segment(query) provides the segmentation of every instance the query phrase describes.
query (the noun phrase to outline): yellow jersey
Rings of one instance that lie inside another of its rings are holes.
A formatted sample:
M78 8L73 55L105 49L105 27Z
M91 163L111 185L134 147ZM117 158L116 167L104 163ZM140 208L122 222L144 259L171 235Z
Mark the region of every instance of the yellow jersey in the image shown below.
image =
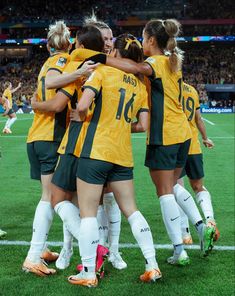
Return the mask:
M199 97L197 92L195 88L192 86L185 83L183 83L183 95L182 102L183 108L188 120L192 133L192 137L188 155L189 154L198 154L202 153L202 152L198 136L198 130L195 119L195 114L196 110L200 109Z
M101 160L127 167L133 167L133 161L131 139L131 123L133 119L137 117L139 112L148 112L148 98L146 88L144 84L132 74L128 74L115 68L101 65L91 75L84 85L84 89L89 88L95 92L94 107L90 122L85 133L85 136L82 147L77 147L76 155L80 153L80 157Z
M35 110L33 122L28 134L27 143L38 141L52 141L59 142L61 141L68 123L67 108L66 108L61 112L57 113L51 112L43 112ZM62 73L70 59L69 54L65 53L60 53L62 54L57 54L48 58L44 64L40 72L38 78L37 95L39 101L44 101L52 99L56 94L56 89L45 89L45 79L46 75L49 70L54 70Z
M151 67L153 71L153 75L149 77L151 84L150 109L150 122L147 140L147 144L152 145L170 145L180 143L182 143L191 138L191 131L185 114L183 111L182 102L182 75L181 71L171 73L169 61L169 57L162 55L156 55L150 57L145 60Z
M66 153L71 154L73 154L75 149L76 144L80 136L80 133L83 126L83 122L79 122L71 121L69 124L68 128L67 128L58 150L58 153L62 154ZM76 109L76 105L82 93L81 88L84 82L82 78L74 82L69 84L66 86L58 90L59 91L65 94L70 100L68 104L68 108L69 110L74 109ZM71 73L73 72L81 66L82 62L76 61L71 61L66 68L64 72L65 73Z
M12 106L12 93L9 88L8 88L4 90L3 95L9 102L9 107L11 110Z
M85 121L81 122L71 121L68 127L62 140L59 148L57 153L64 154L72 154L78 157L80 154L81 145L82 145L85 134L86 134L87 126L90 121L93 110L91 106ZM69 109L76 109L76 104L81 96L82 93L81 88L85 81L85 78L81 78L75 82L70 84L63 88L59 90L65 94L70 98ZM83 63L86 58L92 58L94 51L83 48L82 51L86 57L79 55L80 49L76 49L70 54L70 58L71 62L68 65L64 71L64 73L68 72L68 73L72 72L81 67Z

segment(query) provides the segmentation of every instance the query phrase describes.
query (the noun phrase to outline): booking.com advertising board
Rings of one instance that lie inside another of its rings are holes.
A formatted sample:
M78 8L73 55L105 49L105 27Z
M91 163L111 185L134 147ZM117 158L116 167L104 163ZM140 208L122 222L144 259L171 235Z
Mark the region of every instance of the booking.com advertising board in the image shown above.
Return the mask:
M216 114L228 114L235 113L235 108L210 108L206 105L201 105L200 109L201 113ZM28 107L26 108L22 108L17 110L17 107L13 109L19 114L26 113L31 113L32 111L32 109ZM3 113L4 111L4 110L0 104L0 113Z
M205 88L208 94L211 93L215 92L218 93L234 93L235 91L235 84L207 84L206 83ZM201 113L220 114L226 114L235 113L235 106L231 107L224 108L222 107L216 107L210 108L206 105L201 105L200 108Z
M234 108L210 108L205 105L201 105L200 108L201 113L219 114L230 114L235 112L235 110L232 109Z

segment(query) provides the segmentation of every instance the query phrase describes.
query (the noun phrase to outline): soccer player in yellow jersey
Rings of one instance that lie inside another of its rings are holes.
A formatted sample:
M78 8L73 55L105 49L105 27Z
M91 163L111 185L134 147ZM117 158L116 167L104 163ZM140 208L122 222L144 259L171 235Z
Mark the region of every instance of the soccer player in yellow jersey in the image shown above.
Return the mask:
M31 272L41 276L54 274L56 271L47 267L41 259L54 213L50 203L51 197L51 190L50 186L52 177L54 172L58 157L57 150L66 128L67 124L67 109L57 114L53 112L47 113L35 111L33 122L28 134L27 143L27 149L30 165L31 179L41 180L42 192L41 199L36 209L33 224L33 232L30 249L24 262L22 269L27 272ZM50 56L44 64L40 72L38 77L37 98L41 101L47 101L54 97L56 90L46 90L45 85L45 78L49 75L60 75L64 69L69 60L69 56L68 52L70 48L70 32L62 20L50 26L48 34L48 41L47 46ZM51 253L54 261L59 255Z
M105 189L103 200L104 205L100 205L98 211L97 217L99 225L100 243L102 245L106 243L108 235L108 242L110 250L110 254L108 259L112 264L114 268L121 269L128 267L126 263L122 258L119 252L119 241L121 226L121 215L120 210L115 200L113 193L109 190ZM94 26L99 29L102 35L104 43L104 47L102 51L109 54L113 47L113 38L112 31L109 26L105 23L101 21L97 21L96 17L93 14L92 17L86 18L84 22L85 25L90 25ZM56 88L61 87L77 79L75 73L67 73L57 77L47 77L46 82L47 87L52 88ZM80 54L79 60L90 59L90 57L94 55L94 62L96 57L94 51L88 51L87 48L94 48L95 44L92 46L85 46L85 52L83 58ZM76 59L77 54L80 50L76 50L71 53L71 59ZM68 264L69 260L66 259L67 262L64 266ZM66 258L66 256L62 256L62 258Z
M118 206L113 193L111 191L107 186L104 190L104 194L101 200L101 203L98 208L97 217L99 228L99 245L106 245L108 239L109 255L108 260L113 266L115 268L120 270L126 268L127 266L126 262L123 260L119 251L119 242L121 227L121 212ZM113 48L113 34L111 28L107 24L102 21L97 20L94 12L91 17L85 18L84 23L97 27L100 31L104 40L104 44L103 53L110 54Z
M4 102L3 106L5 110L3 116L7 116L9 117L6 123L2 132L6 134L11 134L12 132L10 128L14 123L17 119L16 115L13 109L12 108L12 94L16 92L21 86L21 83L19 83L17 87L13 89L12 83L8 81L4 84L5 89L3 93L2 98Z
M64 136L58 151L61 154L52 179L52 188L51 186L52 198L51 196L53 206L57 203L64 200L71 201L74 195L76 195L76 179L77 157L74 153L76 143L81 136L83 129L84 123L75 121L71 121ZM56 95L51 100L40 102L33 100L32 103L32 107L38 111L49 112L59 112L65 108L68 103L68 110L72 108L76 109L76 104L80 96L81 91L80 89L83 84L84 75L73 83L71 83L64 87L57 90ZM87 25L77 32L76 43L76 48L81 47L96 50L103 50L104 44L100 31L93 26ZM72 247L72 238L67 235L64 239L64 244L59 257L56 262L56 267L63 270L69 266L71 257L73 252ZM64 69L64 74L60 76L68 77L68 73L73 73L78 67L81 74L89 74L87 73L97 65L89 65L89 62L85 62L82 60L77 60L69 63ZM76 237L78 237L79 227L79 220L77 226L76 222L79 217L79 211L75 205L69 215L74 218L74 224L71 233ZM62 81L60 78L59 85Z
M196 228L199 235L201 245L201 249L204 255L208 255L211 248L212 240L211 228L206 227L192 197L186 198L189 194L188 191L181 186L176 184L186 161L188 151L190 143L191 131L182 107L182 75L181 71L182 53L177 46L176 39L180 31L180 24L176 20L170 19L165 20L153 20L148 22L143 31L143 48L145 56L149 56L144 63L136 63L127 59L118 59L108 56L106 58L106 64L130 73L140 73L146 75L149 79L151 87L150 100L150 124L148 132L146 158L145 165L149 168L152 179L156 187L160 202L163 219L169 236L174 246L174 255L168 259L168 263L173 264L185 265L189 263L189 258L184 248L181 235L180 216L178 205L186 212L190 220Z
M196 200L200 206L206 220L206 224L215 228L215 234L214 239L217 240L220 234L216 227L216 223L214 217L214 213L211 201L211 197L209 192L207 190L203 185L204 170L203 169L203 157L198 135L200 133L202 137L202 141L205 147L210 148L214 148L214 143L207 136L206 129L200 113L200 108L199 97L197 92L195 88L189 84L183 83L183 93L182 104L190 125L192 133L192 137L187 160L183 173L183 175L187 175L189 179L192 188L196 195ZM189 227L186 219L182 231L182 233L186 235L187 234L186 229Z
M77 190L80 210L81 222L79 237L79 248L82 260L83 270L77 275L69 276L69 283L92 287L96 287L98 283L95 272L96 250L99 240L99 234L96 216L99 203L105 182L109 183L120 208L128 219L135 237L146 260L146 272L139 278L145 282L154 281L160 278L161 274L155 258L155 252L151 232L148 224L142 215L137 209L135 202L133 184L133 164L131 142L131 131L138 132L146 130L148 125L148 103L145 85L136 76L105 66L100 66L85 83L83 94L78 104L78 112L81 119L85 120L90 106L94 104L94 110L82 144L77 152L81 155L78 160L77 177ZM137 62L142 60L142 52L140 43L131 35L123 34L117 38L114 44L114 55L131 58ZM70 219L69 202L60 202L55 207L56 211L65 222L72 228L74 221ZM133 124L131 120L137 117L138 121Z

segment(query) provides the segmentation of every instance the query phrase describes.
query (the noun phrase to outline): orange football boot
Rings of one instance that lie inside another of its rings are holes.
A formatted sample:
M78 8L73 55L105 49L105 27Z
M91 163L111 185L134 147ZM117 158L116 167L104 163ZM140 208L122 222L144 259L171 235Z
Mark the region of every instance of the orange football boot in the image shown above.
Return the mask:
M38 263L34 263L30 261L30 260L26 258L21 269L27 273L33 273L39 276L46 276L51 275L56 273L56 270L54 269L49 269L46 264L42 261Z
M145 271L145 273L140 276L140 280L143 282L154 282L162 277L162 275L160 269L153 269L149 271Z

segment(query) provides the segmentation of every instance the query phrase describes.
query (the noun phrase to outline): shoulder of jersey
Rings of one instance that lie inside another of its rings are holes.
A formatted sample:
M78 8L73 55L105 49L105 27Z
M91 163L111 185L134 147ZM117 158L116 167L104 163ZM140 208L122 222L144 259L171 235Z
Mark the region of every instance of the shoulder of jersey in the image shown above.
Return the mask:
M55 62L55 65L62 68L66 66L66 64L70 61L70 57L69 54L65 54L67 53L60 55L56 55L52 57L52 61Z
M70 73L78 69L78 68L81 64L83 62L74 61L70 61L66 66L63 72L64 73Z

